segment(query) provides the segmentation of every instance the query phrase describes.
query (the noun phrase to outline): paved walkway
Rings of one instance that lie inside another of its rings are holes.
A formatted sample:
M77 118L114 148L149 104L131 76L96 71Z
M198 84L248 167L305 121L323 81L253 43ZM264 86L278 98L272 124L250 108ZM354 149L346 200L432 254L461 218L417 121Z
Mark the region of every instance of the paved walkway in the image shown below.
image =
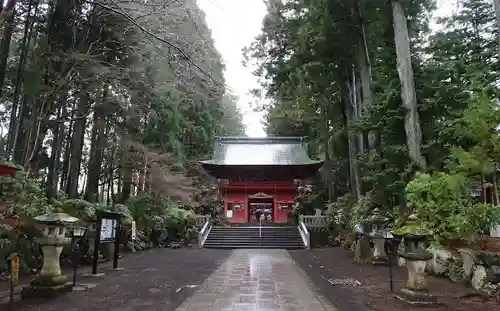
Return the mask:
M99 270L106 273L103 277L78 277L77 282L78 287L88 287L83 291L75 291L59 297L53 300L28 300L16 301L13 311L174 311L187 297L191 296L207 277L213 273L231 254L231 250L196 249L158 249L128 254L119 262L119 266L125 268L120 271L105 269ZM6 301L0 301L0 311L8 311Z
M316 311L332 311L337 310L322 296L318 296L311 282L299 266L294 263L287 251L283 250L242 250L235 250L219 269L212 273L195 293L177 308L176 311Z
M17 301L14 307L14 311L332 311L336 310L324 297L317 294L311 281L285 250L238 250L182 249L176 250L160 249L126 255L119 265L125 269L120 271L102 270L107 273L101 277L85 277L81 276L77 279L78 285L86 290L73 292L53 300L29 300ZM7 306L0 301L0 310L7 310Z

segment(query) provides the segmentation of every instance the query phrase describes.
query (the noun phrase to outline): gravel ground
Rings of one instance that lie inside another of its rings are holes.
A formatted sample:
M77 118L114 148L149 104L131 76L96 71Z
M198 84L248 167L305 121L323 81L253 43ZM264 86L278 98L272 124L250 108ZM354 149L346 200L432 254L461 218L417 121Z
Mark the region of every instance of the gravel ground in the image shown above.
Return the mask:
M79 277L78 284L91 284L95 286L84 291L73 292L50 301L34 300L17 301L14 307L15 311L138 311L149 310L174 311L180 304L196 290L196 286L200 285L230 254L231 250L189 249L157 249L128 255L120 264L124 269L120 271L102 269L108 273L101 277ZM0 310L7 310L7 306L0 304Z
M354 253L341 248L327 248L319 249L290 251L292 258L308 275L321 293L340 311L411 311L422 310L422 307L415 307L397 299L390 291L389 280L389 271L388 267L368 265L355 265L352 259ZM463 285L453 283L446 279L428 276L429 289L443 305L439 306L426 306L423 310L432 311L500 311L500 306L495 303L493 299L486 301L475 295L472 289L467 288ZM404 287L408 271L404 268L395 267L393 272L394 290L396 294L400 288ZM329 282L333 279L351 279L359 281L362 285L354 286L334 286Z

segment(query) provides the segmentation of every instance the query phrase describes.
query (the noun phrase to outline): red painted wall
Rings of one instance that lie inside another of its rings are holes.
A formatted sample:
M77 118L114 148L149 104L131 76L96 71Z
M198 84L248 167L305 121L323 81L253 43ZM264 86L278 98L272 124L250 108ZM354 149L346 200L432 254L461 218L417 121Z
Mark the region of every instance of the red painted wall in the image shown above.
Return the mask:
M289 220L290 215L289 211L295 199L296 195L291 193L281 193L276 195L275 199L274 210L274 217L275 222L280 223L285 223ZM282 205L287 205L288 209L284 209Z
M228 217L228 221L232 223L244 223L248 222L248 209L247 205L248 203L247 196L243 193L227 193L224 197L224 211L226 216L228 211L232 211L232 217ZM236 208L236 205L239 205L239 208Z
M231 223L249 223L248 204L249 196L255 195L257 193L263 193L274 197L273 206L273 222L280 223L286 223L290 216L289 210L283 209L285 204L290 209L297 195L293 182L279 183L264 182L260 183L250 182L240 182L236 183L230 183L221 186L220 193L224 201L224 212L227 217L228 211L232 211L232 217L228 217L228 221Z

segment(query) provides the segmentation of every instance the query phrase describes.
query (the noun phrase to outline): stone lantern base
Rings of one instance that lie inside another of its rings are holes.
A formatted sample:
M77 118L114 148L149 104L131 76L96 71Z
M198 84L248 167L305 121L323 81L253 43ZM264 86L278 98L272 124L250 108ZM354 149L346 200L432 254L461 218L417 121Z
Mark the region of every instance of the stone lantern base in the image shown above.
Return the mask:
M375 265L388 265L389 261L384 247L385 240L383 237L373 236L372 238L374 245L373 252L371 260L371 263Z
M400 290L400 293L396 294L395 297L412 305L422 306L429 305L438 305L440 304L435 296L428 292L427 283L425 279L425 269L427 262L432 256L431 254L421 250L414 253L399 254L401 257L405 259L408 271L408 278L406 287Z
M42 276L38 277L31 282L30 285L22 289L21 294L22 299L31 298L53 298L58 296L72 291L73 287L71 282L68 282L66 275L60 275L58 276Z

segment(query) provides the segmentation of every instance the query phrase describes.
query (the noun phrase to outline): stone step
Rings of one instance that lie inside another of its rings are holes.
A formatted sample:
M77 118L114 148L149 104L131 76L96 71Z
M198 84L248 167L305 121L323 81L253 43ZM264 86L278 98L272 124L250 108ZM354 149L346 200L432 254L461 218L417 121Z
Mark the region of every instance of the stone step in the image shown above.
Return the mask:
M299 244L303 244L302 240L277 240L279 241L273 240L254 240L234 239L208 239L204 242L207 243L242 243L263 244L294 244L292 243Z
M288 249L304 249L304 244L297 227L287 226L271 227L271 226L259 228L261 227L241 226L243 227L213 227L209 233L203 247L210 248L265 248Z
M273 249L271 248L280 249L303 249L305 245L296 243L294 244L264 244L242 243L210 243L204 245L204 248L253 248L257 249L262 248L268 248Z
M247 232L244 233L240 232L226 232L212 231L209 233L213 235L224 236L255 236L259 237L260 235L265 236L282 236L286 237L291 236L300 236L300 232Z

